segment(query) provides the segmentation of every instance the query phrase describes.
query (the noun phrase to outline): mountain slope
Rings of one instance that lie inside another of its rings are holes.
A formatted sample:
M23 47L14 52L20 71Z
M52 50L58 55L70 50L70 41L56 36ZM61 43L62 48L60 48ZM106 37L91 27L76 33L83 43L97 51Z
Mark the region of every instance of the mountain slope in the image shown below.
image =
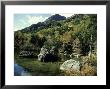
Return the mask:
M38 22L37 24L33 24L30 26L20 30L22 31L20 32L25 32L23 33L28 32L35 32L40 30L44 28L47 28L52 25L56 25L57 23L57 21L64 20L66 20L66 17L62 16L58 14L56 14L51 16L43 22Z

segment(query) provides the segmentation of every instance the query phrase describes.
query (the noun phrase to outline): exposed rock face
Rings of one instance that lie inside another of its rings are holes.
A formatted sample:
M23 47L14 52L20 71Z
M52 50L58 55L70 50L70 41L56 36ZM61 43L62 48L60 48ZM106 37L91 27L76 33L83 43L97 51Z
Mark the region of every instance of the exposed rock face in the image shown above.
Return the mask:
M38 60L44 62L54 62L58 60L59 59L55 52L55 48L53 46L52 48L49 52L45 47L42 47L39 55L38 56Z
M48 50L44 47L42 47L39 55L38 54L38 59L39 61L43 61L46 55L47 53L48 55Z
M80 70L80 62L72 59L66 61L60 66L60 70L66 71L67 70Z
M44 47L42 47L40 53L43 54L48 54L48 50Z
M38 56L38 60L41 61L43 61L45 57L45 54L40 53Z

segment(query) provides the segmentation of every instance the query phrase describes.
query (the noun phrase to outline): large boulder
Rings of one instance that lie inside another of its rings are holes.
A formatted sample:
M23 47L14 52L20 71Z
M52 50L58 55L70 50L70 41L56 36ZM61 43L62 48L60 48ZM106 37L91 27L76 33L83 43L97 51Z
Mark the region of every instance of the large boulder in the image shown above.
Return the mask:
M80 70L80 62L76 60L72 59L66 61L60 66L60 70L66 71L71 70Z

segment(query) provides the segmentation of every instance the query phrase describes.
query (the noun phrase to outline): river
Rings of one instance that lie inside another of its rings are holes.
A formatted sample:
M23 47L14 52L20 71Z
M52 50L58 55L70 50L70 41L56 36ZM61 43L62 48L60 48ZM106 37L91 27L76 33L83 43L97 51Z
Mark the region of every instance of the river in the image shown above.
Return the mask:
M30 73L29 73L21 66L15 63L14 66L14 76L31 76Z

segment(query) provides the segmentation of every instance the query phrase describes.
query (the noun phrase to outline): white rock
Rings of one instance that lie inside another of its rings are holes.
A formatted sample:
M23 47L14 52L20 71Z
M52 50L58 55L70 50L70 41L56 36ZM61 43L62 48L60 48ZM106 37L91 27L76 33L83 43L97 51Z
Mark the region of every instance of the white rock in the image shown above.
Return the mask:
M72 59L66 61L60 66L60 70L64 70L62 71L74 69L75 70L80 70L80 62Z
M40 61L46 56L44 54L40 53L38 56L38 60Z
M43 54L47 54L48 52L49 51L45 48L41 48L41 49L40 53Z
M38 59L39 61L43 60L46 55L47 53L48 55L48 50L44 47L42 47L40 51L40 54L38 54Z

